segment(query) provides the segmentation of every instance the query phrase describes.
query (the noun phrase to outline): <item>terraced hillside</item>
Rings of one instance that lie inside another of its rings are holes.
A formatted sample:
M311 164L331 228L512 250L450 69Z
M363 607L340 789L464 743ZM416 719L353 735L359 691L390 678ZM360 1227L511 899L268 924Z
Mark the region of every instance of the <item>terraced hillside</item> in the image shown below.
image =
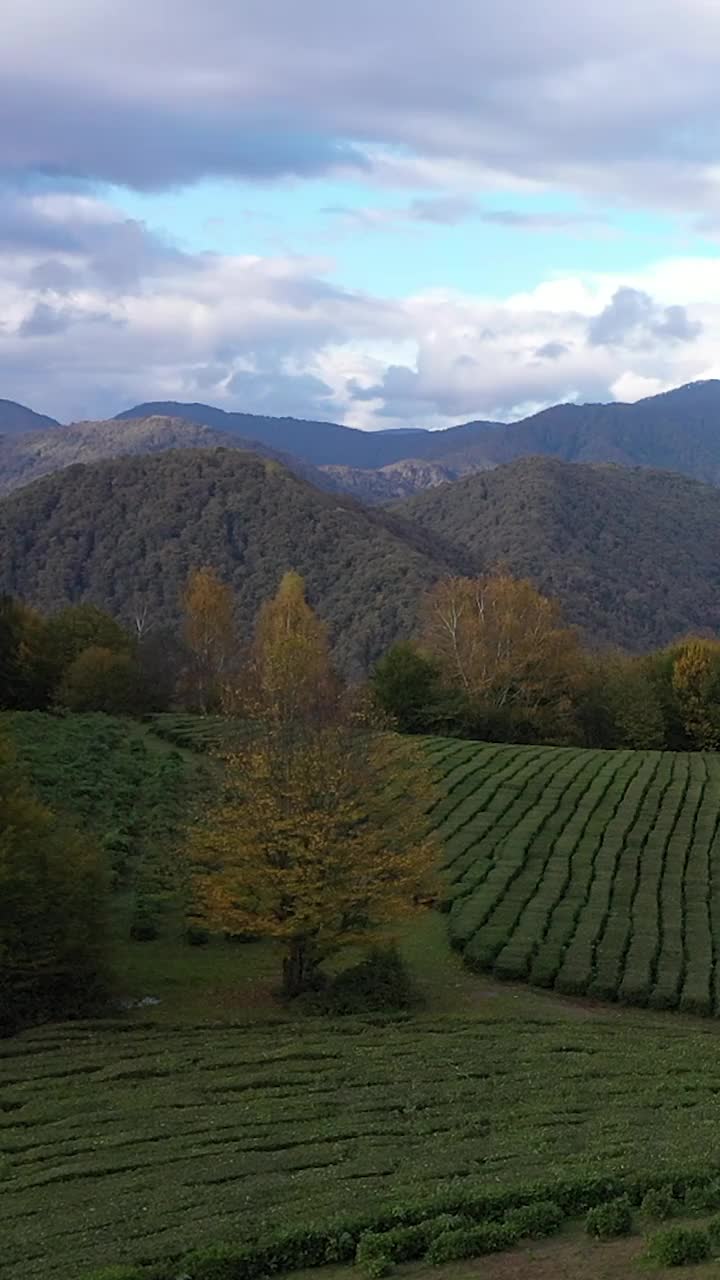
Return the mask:
M428 746L447 792L433 814L445 844L450 939L471 967L508 979L521 979L568 994L584 994L636 1004L706 1014L720 1014L720 973L717 950L720 933L720 758L710 755L507 746L433 740Z

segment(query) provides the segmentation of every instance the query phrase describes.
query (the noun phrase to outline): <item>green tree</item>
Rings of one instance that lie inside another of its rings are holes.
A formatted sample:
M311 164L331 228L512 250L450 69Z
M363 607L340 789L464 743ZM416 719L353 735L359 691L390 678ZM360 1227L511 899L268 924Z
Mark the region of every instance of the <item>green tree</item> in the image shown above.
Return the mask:
M695 749L716 751L720 746L720 645L718 641L691 637L682 643L676 655L673 667L672 684L683 726Z
M107 930L105 914L107 888L98 849L87 837L66 826L36 799L18 768L9 747L0 740L0 1033L7 1033L24 1024L81 1014L95 1007L107 991L106 944Z
M52 687L55 669L47 623L37 611L9 596L0 596L0 708L13 709L38 709L47 705Z
M56 700L62 706L74 712L103 712L116 715L134 714L143 709L143 692L141 686L141 671L130 652L117 652L98 646L91 646L80 653L66 669L57 691Z
M99 648L120 654L127 654L131 652L133 641L129 632L111 616L93 604L84 603L65 607L47 619L47 639L53 658L53 690L57 689L66 671L82 652L91 648Z
M394 645L375 667L369 684L379 707L392 718L399 731L405 733L427 733L437 729L438 721L446 718L449 708L442 687L439 666L431 659L422 654L409 642Z

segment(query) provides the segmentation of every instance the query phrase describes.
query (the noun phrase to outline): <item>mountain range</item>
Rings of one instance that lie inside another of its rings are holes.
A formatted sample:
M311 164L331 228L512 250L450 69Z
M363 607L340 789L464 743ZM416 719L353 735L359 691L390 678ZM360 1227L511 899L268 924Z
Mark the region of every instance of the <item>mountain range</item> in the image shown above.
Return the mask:
M292 565L306 577L311 598L329 623L338 662L349 675L364 672L390 642L412 632L422 592L443 574L484 572L502 565L560 599L567 619L583 629L589 641L640 650L666 643L689 629L720 631L720 382L709 380L629 405L560 405L510 425L478 421L440 431L362 432L336 424L228 413L207 406L147 403L106 421L62 425L6 400L0 403L0 587L50 610L69 600L91 600L128 619L140 597L160 624L177 622L182 584L190 567L209 562L236 588L240 623L248 626L259 601L273 590L283 570Z

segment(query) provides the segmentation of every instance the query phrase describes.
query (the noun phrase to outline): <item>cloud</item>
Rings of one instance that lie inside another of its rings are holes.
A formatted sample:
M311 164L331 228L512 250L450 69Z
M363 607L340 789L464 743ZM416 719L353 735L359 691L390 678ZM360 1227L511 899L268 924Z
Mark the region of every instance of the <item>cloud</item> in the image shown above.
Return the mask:
M550 277L528 291L497 298L436 289L391 299L341 287L332 277L333 263L328 258L186 253L91 194L25 190L9 212L0 205L0 393L65 420L106 416L145 399L203 400L233 409L344 421L354 426L407 425L436 426L472 418L508 419L535 407L565 399L600 400L714 375L720 332L720 261L668 258L627 279L601 275Z
M720 33L720 8L704 0L609 0L590 9L571 0L528 5L527 0L445 0L440 21L433 0L370 0L354 8L323 0L300 6L296 0L212 0L208 8L186 0L121 5L109 0L4 0L0 49L0 170L22 182L28 174L116 183L152 190L230 174L260 182L345 174L475 193L493 187L555 187L693 210L720 208L715 122L720 105L716 55Z
M663 308L657 305L651 296L644 291L628 287L624 287L617 290L609 304L588 324L588 340L591 345L636 344L652 344L654 339L663 338L680 342L693 342L702 332L702 322L689 320L685 307L677 304Z

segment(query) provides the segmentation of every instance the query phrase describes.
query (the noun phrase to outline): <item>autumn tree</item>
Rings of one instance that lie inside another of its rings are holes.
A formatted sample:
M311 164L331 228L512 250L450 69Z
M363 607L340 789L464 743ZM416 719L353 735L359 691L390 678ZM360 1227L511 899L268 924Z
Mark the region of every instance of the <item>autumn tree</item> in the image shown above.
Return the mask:
M331 718L335 714L340 691L339 683L332 669L327 629L306 600L304 580L297 572L291 571L284 574L275 596L263 604L258 613L249 664L250 704L263 717L288 730L295 725L306 731L313 723Z
M549 714L556 724L572 713L571 689L578 673L580 648L574 631L564 625L558 604L540 594L529 580L516 580L504 573L479 579L451 578L440 581L426 597L422 611L421 646L438 663L445 681L461 690L471 702L499 712L540 719Z
M720 645L718 641L690 637L678 647L672 670L672 685L681 721L692 746L698 750L717 750L720 746Z
M34 797L19 769L8 746L0 740L0 1035L28 1023L79 1014L93 1008L106 993L106 883L98 849L91 839L64 824Z
M319 964L340 947L376 937L385 923L410 910L427 889L434 861L433 843L427 832L426 812L432 786L420 755L398 737L371 732L335 693L324 628L305 601L302 580L295 574L284 577L276 597L260 611L253 651L256 715L243 744L225 758L225 792L194 830L190 843L198 904L208 924L217 929L258 934L283 944L283 994L292 998L310 986Z
M237 643L234 618L234 601L232 589L228 584L223 583L213 568L206 566L190 572L183 595L184 623L184 638L190 657L190 675L191 693L203 714L220 705L236 655Z

